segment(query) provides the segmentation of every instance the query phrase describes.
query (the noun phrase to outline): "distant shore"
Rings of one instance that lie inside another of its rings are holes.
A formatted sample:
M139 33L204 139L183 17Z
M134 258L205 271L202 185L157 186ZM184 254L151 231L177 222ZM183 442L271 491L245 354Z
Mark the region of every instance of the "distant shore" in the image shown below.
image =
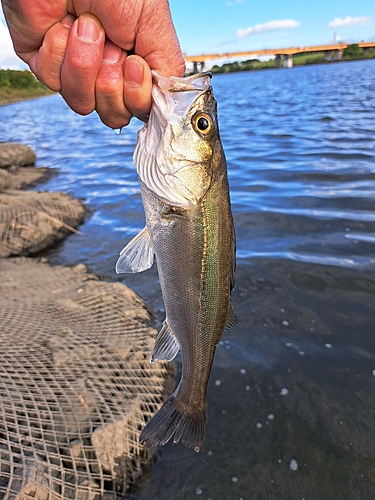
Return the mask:
M39 82L29 70L21 71L0 69L0 106L51 95L55 93ZM295 54L292 58L293 67L317 64L332 64L330 63L375 59L375 50L371 49L366 54L359 48L357 44L351 44L343 52L343 57L340 59L327 59L327 55L323 52ZM266 61L261 61L258 59L250 59L245 61L225 63L221 66L215 65L210 69L211 73L216 74L269 69L275 69L275 62L273 59Z
M303 53L292 56L292 66L303 66L315 64L329 64L333 63L363 60L374 59L375 57L375 50L370 49L366 54L359 48L357 44L351 44L343 51L343 55L341 59L327 58L326 52L307 53ZM251 59L240 62L236 61L235 62L225 63L221 66L215 65L210 69L211 73L215 74L268 69L275 69L275 63L274 59L266 61L261 61L258 59Z
M0 106L30 99L34 99L40 97L50 95L54 93L38 81L33 74L29 71L8 70L0 69Z
M55 93L47 89L42 89L36 92L30 92L29 89L22 89L26 92L20 92L16 89L12 90L5 95L4 95L0 86L0 106L2 106L10 104L27 100L30 100L54 94Z

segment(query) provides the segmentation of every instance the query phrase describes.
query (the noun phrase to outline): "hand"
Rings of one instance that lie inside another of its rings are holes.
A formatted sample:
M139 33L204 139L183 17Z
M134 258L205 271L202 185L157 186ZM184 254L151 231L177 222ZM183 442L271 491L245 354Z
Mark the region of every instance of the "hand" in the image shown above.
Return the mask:
M173 24L167 0L2 0L3 8L16 52L30 67L39 80L51 89L60 93L71 108L82 116L96 110L104 123L111 128L121 128L129 123L132 116L146 120L151 104L151 68L166 76L182 76L185 66Z

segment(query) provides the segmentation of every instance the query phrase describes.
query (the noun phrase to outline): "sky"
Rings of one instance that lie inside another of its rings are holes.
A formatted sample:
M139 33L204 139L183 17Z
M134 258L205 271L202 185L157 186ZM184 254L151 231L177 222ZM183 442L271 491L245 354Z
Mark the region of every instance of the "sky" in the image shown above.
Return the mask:
M217 53L298 46L320 45L333 42L335 36L337 41L352 42L375 40L375 0L316 0L312 1L290 0L286 1L264 0L170 0L170 5L174 22L183 52L189 55L208 53ZM14 54L11 41L2 12L0 10L0 68L25 69L26 65Z

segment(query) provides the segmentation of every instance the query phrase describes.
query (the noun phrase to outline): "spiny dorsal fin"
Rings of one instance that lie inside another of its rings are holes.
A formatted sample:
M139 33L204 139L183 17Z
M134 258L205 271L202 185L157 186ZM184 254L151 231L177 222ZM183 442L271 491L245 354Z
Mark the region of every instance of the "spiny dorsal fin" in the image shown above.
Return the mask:
M117 261L115 269L116 273L137 273L148 269L152 266L154 259L154 253L151 240L150 235L146 227L139 233L123 248Z
M167 320L165 320L161 329L156 339L151 358L150 362L153 363L158 360L172 361L177 354L179 350L179 346L176 338L171 329L169 324Z
M235 313L231 301L229 304L226 322L225 329L226 330L238 324L238 320Z

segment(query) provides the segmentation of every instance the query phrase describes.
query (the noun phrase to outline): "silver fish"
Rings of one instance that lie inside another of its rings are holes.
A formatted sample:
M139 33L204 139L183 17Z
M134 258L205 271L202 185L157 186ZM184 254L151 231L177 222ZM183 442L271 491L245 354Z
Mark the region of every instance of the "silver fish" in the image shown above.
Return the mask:
M203 73L184 78L163 78L154 72L153 104L148 122L139 132L134 158L139 176L147 226L121 251L116 267L118 273L144 271L152 266L155 254L166 313L166 318L156 340L152 353L151 362L158 360L172 360L180 349L182 357L182 376L177 388L158 412L147 424L141 433L140 440L149 446L164 445L172 438L199 452L204 440L206 417L206 391L216 346L224 330L238 322L229 299L234 285L235 257L235 236L230 204L226 162L219 135L216 106L210 82L211 74Z

